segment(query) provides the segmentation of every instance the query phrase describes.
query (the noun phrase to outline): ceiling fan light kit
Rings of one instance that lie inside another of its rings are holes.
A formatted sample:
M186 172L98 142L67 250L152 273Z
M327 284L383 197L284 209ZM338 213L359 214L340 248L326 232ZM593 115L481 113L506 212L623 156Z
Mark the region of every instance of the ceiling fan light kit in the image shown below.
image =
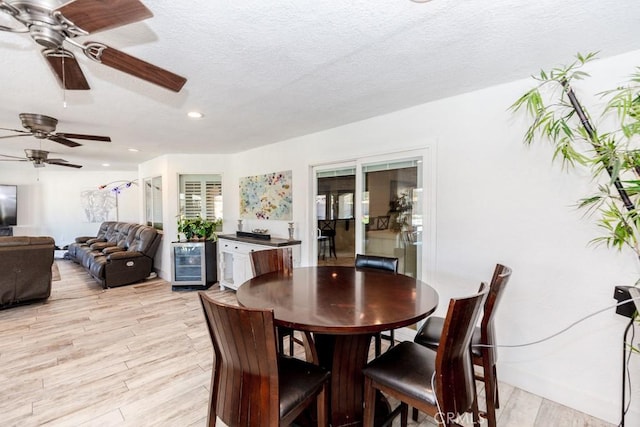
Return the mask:
M185 78L101 43L95 42L78 43L73 38L122 26L152 17L152 12L138 0L73 0L61 5L58 0L18 0L14 1L0 0L0 11L6 13L20 23L22 27L12 27L0 26L0 31L20 33L28 33L35 42L44 48L42 53L63 88L69 90L86 90L90 88L74 54L63 46L65 42L81 50L86 56L94 61L173 91L179 92L186 82Z

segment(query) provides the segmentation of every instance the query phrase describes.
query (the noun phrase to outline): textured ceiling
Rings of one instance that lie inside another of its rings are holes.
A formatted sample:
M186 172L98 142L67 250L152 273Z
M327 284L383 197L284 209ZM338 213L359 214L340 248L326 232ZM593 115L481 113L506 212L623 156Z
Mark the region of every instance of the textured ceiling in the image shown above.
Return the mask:
M542 68L568 63L577 52L600 51L600 58L640 49L640 2L612 0L554 0L522 1L436 0L420 4L405 0L284 0L280 1L248 0L234 2L143 0L155 15L148 20L84 37L79 40L100 41L188 78L186 86L177 94L88 60L80 52L76 54L92 90L63 92L39 52L39 48L28 35L0 32L0 127L21 129L18 112L42 113L59 119L58 132L111 135L113 143L85 141L83 147L69 148L45 140L42 148L91 170L107 161L113 169L135 169L139 162L167 153L231 153L353 122L426 102L526 77ZM25 148L39 148L40 140L27 137L0 139L0 154L22 155ZM206 114L201 120L187 119L186 112L196 109ZM3 14L0 25L16 25ZM131 147L141 150L132 154L126 150Z

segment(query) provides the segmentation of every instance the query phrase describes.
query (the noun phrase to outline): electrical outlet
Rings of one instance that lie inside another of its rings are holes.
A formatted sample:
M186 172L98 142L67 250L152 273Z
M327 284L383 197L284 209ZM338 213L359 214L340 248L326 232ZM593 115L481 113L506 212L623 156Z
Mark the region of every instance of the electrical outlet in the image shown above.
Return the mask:
M632 297L629 290L633 286L623 286L619 285L614 287L614 297L619 303L626 300L630 300ZM635 306L634 301L628 301L627 303L616 306L616 313L629 318L633 317L636 310Z

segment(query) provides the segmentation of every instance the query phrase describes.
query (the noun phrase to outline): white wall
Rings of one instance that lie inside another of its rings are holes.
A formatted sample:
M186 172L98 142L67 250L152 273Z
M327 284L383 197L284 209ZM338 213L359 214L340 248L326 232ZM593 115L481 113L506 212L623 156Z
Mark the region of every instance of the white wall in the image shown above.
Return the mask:
M94 172L78 170L61 170L54 165L35 170L30 164L20 163L2 163L0 167L0 183L18 185L18 226L14 228L14 235L44 235L53 237L57 245L62 246L73 242L75 237L84 235L95 236L100 223L93 223L88 221L82 205L81 191L97 189L101 185L117 180L134 180L138 177L135 172L114 171ZM123 190L118 197L119 220L137 222L138 214L139 187L135 185Z

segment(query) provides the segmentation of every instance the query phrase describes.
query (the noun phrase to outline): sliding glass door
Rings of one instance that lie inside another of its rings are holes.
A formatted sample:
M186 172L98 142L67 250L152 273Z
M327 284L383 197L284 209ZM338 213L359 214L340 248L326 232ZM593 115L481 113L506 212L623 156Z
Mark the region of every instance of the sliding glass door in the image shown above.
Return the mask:
M362 219L361 224L361 249L364 254L398 258L398 272L414 277L420 277L421 259L421 248L423 225L422 202L422 162L420 157L404 159L364 163L360 166L361 180Z
M399 273L422 279L423 201L423 159L425 151L383 156L363 158L347 163L331 164L314 167L314 217L317 241L314 247L318 265L353 265L356 253L399 258Z

